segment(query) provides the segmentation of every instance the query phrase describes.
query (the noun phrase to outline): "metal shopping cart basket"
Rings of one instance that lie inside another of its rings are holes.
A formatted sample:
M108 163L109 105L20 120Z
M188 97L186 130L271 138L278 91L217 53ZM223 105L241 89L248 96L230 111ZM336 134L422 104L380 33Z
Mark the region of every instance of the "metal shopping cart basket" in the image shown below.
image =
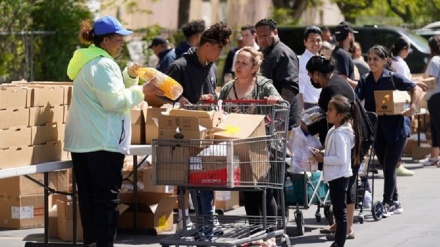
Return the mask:
M172 185L179 186L192 190L258 190L263 192L263 208L267 207L265 197L267 189L282 190L284 185L286 141L289 107L288 103L282 103L274 105L267 105L259 101L247 101L220 106L229 113L229 107L236 112L238 108L250 110L252 107L252 113L264 114L266 135L241 139L210 139L196 140L174 139L156 139L152 141L153 182L158 185ZM213 225L213 215L203 215L197 214L197 219L194 225L185 227L173 235L161 240L160 244L164 246L175 245L220 246L234 246L262 239L280 236L282 245L289 246L289 240L285 233L285 226L284 215L278 217L265 215L267 211L263 210L263 216L229 215L219 215L215 216L220 225ZM207 110L212 109L213 105L209 103L195 106L199 109ZM181 202L185 202L183 190L179 195ZM212 232L212 235L201 236L201 232ZM284 197L280 198L284 205Z

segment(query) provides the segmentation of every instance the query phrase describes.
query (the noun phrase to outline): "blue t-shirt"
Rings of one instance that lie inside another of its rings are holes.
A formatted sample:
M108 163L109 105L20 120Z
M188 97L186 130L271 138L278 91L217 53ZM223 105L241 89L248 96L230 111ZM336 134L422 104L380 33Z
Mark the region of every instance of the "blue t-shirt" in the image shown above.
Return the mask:
M368 111L375 112L376 110L375 104L374 91L385 90L391 90L410 91L416 86L413 82L396 73L392 73L385 68L380 77L376 83L371 71L366 77L362 77L357 86L355 91L360 100L365 100L364 107ZM409 118L401 115L395 115L391 116L379 116L378 119L376 135L381 135L385 137L389 143L393 143L402 138L407 138L410 134L410 123ZM391 76L393 76L393 80L392 82Z

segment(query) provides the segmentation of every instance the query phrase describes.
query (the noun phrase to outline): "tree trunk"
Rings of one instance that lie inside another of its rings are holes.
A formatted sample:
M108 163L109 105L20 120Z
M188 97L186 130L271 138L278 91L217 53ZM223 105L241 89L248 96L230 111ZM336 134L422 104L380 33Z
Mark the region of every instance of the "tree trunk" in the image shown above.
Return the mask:
M184 24L189 22L189 14L190 4L190 0L179 0L178 15L178 28L179 28Z

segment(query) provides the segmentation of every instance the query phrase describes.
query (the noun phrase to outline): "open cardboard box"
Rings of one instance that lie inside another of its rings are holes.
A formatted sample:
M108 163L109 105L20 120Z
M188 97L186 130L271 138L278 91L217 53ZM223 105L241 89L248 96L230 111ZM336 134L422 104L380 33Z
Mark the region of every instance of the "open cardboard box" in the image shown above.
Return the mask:
M138 215L137 216L139 229L154 229L158 233L169 231L173 231L173 209L177 199L177 197L171 193L140 192L139 192L137 194ZM123 229L132 229L133 225L135 194L131 193L122 193L120 195L121 203L125 204L129 206L120 216L118 224L118 228Z
M269 153L267 143L267 138L262 138L257 140L249 138L266 136L265 123L265 115L260 115L240 114L230 113L222 122L218 127L218 131L214 133L214 139L236 140L233 146L234 156L238 156L240 161L240 184L254 185L261 181L266 181L266 176L270 167L269 158Z
M214 128L218 126L218 124L222 121L223 113L218 111L211 110L211 111L196 110L176 109L172 109L169 111L169 115L174 116L190 116L197 117L199 120L199 124L204 127L208 129Z
M184 139L189 140L196 139L194 140L203 139L209 139L208 132L206 128L200 125L198 118L194 116L179 116L163 115L158 116L159 130L158 139Z

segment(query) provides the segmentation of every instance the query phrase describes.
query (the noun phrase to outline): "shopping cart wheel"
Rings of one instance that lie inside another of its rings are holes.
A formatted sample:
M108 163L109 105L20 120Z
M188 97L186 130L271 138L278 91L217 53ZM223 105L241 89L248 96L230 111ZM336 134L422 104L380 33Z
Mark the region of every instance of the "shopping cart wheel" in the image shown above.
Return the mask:
M364 222L364 215L363 214L359 214L358 216L358 220L360 224L363 224Z
M325 205L324 208L324 215L328 221L330 226L334 224L334 220L333 213L331 205Z
M372 209L372 213L374 220L378 221L382 219L383 215L383 211L384 209L383 205L381 201L376 201L373 205L371 211Z
M283 234L281 237L280 244L281 247L291 247L291 244L289 236L287 234Z
M295 211L295 223L296 221L298 235L304 235L304 221L302 212L298 210L299 211Z
M321 222L322 217L319 211L318 210L315 214L315 217L317 222Z

